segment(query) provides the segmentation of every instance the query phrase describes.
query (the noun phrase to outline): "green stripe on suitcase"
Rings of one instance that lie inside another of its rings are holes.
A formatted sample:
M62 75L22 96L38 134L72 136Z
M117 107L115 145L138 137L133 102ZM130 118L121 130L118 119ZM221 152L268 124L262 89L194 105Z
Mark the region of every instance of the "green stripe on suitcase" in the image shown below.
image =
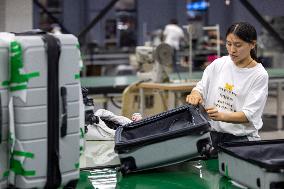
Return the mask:
M10 44L11 53L10 62L10 79L11 80L2 82L2 83L3 86L7 86L13 84L21 84L16 86L11 86L10 89L12 91L23 90L27 89L27 83L31 78L40 76L40 73L38 72L32 72L27 74L23 74L21 69L23 68L23 63L22 48L19 42L15 41L12 41Z
M19 161L15 159L11 159L10 164L11 162L11 169L15 174L25 176L34 176L36 175L36 171L34 170L25 170L23 167L23 166L20 161Z

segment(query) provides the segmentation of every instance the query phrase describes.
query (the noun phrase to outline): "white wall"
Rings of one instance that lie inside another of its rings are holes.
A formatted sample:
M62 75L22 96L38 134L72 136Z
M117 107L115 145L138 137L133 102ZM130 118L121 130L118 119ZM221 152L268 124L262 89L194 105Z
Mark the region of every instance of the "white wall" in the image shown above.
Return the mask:
M29 30L33 29L32 28L33 23L32 21L33 15L32 11L33 5L33 1L31 0L1 0L0 3L0 30L1 32L5 31L10 32L19 32Z

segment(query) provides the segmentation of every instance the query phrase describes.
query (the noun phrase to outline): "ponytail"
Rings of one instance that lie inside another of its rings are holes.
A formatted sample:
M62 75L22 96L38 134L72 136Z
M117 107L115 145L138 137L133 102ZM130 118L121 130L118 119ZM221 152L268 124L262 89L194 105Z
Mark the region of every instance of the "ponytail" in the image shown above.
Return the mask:
M257 46L255 46L252 50L251 48L250 54L251 58L257 62L258 62L257 51Z

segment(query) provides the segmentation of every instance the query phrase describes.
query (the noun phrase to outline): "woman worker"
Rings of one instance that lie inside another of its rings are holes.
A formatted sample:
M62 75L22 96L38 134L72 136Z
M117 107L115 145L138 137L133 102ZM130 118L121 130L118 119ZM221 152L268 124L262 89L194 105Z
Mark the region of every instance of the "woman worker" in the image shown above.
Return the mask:
M268 75L262 64L257 61L256 50L256 44L257 36L255 28L248 23L242 22L234 24L228 28L226 35L226 47L228 52L228 56L224 56L213 61L205 70L201 80L186 98L187 102L193 105L203 104L208 114L211 119L210 123L212 128L211 137L214 148L219 143L234 141L261 140L258 134L258 130L262 128L263 123L261 118L268 94Z

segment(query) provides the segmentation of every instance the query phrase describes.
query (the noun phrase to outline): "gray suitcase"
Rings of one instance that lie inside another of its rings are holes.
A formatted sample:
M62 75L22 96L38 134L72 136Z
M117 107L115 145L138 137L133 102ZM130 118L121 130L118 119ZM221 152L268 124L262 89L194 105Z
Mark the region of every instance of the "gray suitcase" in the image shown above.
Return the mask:
M253 189L280 189L284 188L284 140L271 140L269 141L257 141L239 142L225 143L220 146L218 155L219 163L219 171L227 177L232 179L241 184Z
M7 142L8 136L8 98L9 100L8 93L8 89L6 85L5 87L5 81L9 80L8 79L8 65L7 63L9 58L7 48L5 48L6 43L0 39L0 188L4 188L7 186L8 170L8 146Z
M78 75L80 71L80 53L78 47L78 40L72 35L49 35L38 33L16 34L16 44L17 48L21 48L21 53L15 59L22 59L23 70L27 73L15 72L21 77L25 76L23 83L15 81L10 81L10 90L13 92L19 89L26 89L26 102L17 96L13 98L14 109L15 139L11 162L10 184L20 188L57 188L60 186L70 186L74 188L79 177L80 136L79 111L79 94L81 91L80 83Z
M210 137L209 133L210 127L209 123L204 115L200 113L199 108L189 105L185 105L175 109L135 122L133 122L127 125L119 127L116 131L115 138L115 151L117 152L121 162L121 173L126 174L132 172L164 166L181 162L199 157L202 151L210 142Z

